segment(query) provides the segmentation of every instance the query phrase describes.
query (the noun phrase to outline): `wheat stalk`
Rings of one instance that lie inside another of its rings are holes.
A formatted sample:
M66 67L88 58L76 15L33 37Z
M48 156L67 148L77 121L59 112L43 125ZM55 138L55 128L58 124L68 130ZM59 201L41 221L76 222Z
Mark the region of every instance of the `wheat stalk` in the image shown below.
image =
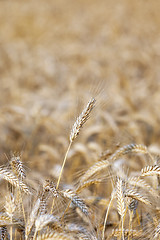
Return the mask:
M87 105L77 119L73 125L73 126L71 130L70 136L70 140L68 148L65 155L61 169L61 171L57 182L56 189L58 189L60 181L62 174L66 161L69 151L71 147L72 143L78 135L85 122L87 121L93 108L94 108L96 100L93 98L91 98ZM54 198L53 200L51 209L51 213L52 213L54 204Z
M62 166L61 170L57 184L56 188L58 189L62 173L62 171L63 171L67 156L68 156L68 153L70 149L72 143L76 138L79 134L80 130L83 126L84 124L88 119L92 110L95 105L95 101L97 101L93 98L91 98L86 107L79 116L76 120L71 130L70 137L70 141L69 146L65 155L65 156Z

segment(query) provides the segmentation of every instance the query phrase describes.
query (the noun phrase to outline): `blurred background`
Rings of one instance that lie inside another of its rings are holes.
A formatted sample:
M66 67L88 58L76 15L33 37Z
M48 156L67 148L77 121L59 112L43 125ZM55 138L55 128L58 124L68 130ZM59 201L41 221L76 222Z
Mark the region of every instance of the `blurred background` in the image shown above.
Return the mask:
M80 164L86 167L98 159L103 151L107 150L109 154L119 146L133 142L147 145L153 153L160 154L160 116L159 112L160 106L160 72L159 68L160 58L160 1L154 0L150 1L144 0L131 1L127 0L103 0L99 1L93 0L46 0L26 0L0 0L0 159L2 164L6 162L14 152L22 155L22 159L29 168L33 168L42 174L50 174L56 178L69 142L70 129L76 118L92 96L98 100L91 116L73 145L69 155L63 177L67 177L68 182L72 181L72 172L76 172Z

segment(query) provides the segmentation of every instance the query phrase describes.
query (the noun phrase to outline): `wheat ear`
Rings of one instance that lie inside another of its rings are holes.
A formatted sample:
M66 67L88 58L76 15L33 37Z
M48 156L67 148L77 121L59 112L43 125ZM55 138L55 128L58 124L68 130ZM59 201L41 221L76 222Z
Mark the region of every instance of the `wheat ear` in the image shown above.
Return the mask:
M160 222L155 229L154 232L154 239L158 238L159 239L158 237L160 236Z
M141 170L141 176L149 176L156 175L160 175L160 166L156 166L158 165L154 166L147 166Z
M19 155L18 157L14 156L13 156L10 161L10 162L12 169L12 170L19 179L24 180L22 179L26 178L26 175L23 167L22 160L21 162Z
M57 221L57 218L52 215L48 214L43 214L45 215L41 215L36 219L35 224L35 229L36 227L34 235L33 240L35 240L38 232L50 223L53 222Z
M94 108L96 100L94 99L96 98L91 98L87 105L79 116L76 120L71 130L70 137L70 142L73 142L75 138L79 135L80 130L83 126L84 124L88 119L93 108Z
M125 206L124 191L122 179L118 178L117 183L117 205L118 213L120 214L121 218L121 225L122 223L121 230L121 235L123 240L124 240L123 226L124 222L123 219L124 221L125 210Z
M137 193L136 189L127 189L125 192L125 196L130 197L139 201L147 205L151 205L151 202L148 200L150 199L148 199L142 195L138 192Z
M79 116L76 120L71 130L70 137L70 142L66 153L65 156L62 166L60 174L58 180L56 188L60 187L59 186L60 181L64 167L68 154L69 151L72 143L76 138L79 134L80 130L83 126L84 124L88 119L92 110L95 105L95 99L93 98L91 98L86 107Z
M96 179L94 180L89 180L84 182L80 184L76 190L76 193L80 193L83 189L89 187L91 185L100 183L103 181L100 179Z
M88 119L90 116L90 114L95 105L96 100L94 99L96 98L91 98L88 103L87 105L79 116L76 120L71 130L70 136L70 140L68 148L65 155L61 169L61 171L57 182L56 189L58 189L62 174L66 161L67 157L73 141L75 140L84 124ZM51 207L51 212L52 214L55 199L53 199L52 208Z
M18 157L14 156L13 156L10 161L11 166L12 170L13 173L17 176L19 183L18 189L20 197L20 203L21 205L24 218L24 222L26 222L25 213L23 202L21 191L20 186L20 181L22 182L24 178L26 178L25 172L23 166L23 165L21 161L19 155Z
M6 239L7 229L4 225L3 227L0 227L1 229L1 240L5 240Z
M101 161L100 161L96 163L88 169L86 173L81 177L80 181L80 185L88 179L93 175L99 171L100 171L110 166L110 162L107 160L103 160Z
M133 238L134 236L134 239L141 239L140 236L142 234L142 230L137 230L139 231L135 230L124 229L124 231L125 239L129 239L125 237L127 236L126 235L130 234L128 233L131 232ZM122 232L118 229L114 229L113 228L112 233L110 237L114 237L113 236L117 239L121 233ZM138 237L140 238L137 238Z
M66 233L61 233L63 232L59 233L61 232L50 231L50 232L43 233L43 234L38 236L37 239L38 240L75 240L75 238L73 238L70 234Z
M107 159L109 160L102 160L96 163L88 169L88 171L81 177L80 182L82 183L92 176L94 174L103 169L107 168L110 164L110 163L114 161L119 157L123 155L127 154L131 152L140 153L148 153L149 155L147 148L145 146L138 144L128 144L130 145L126 145L120 148Z
M1 177L10 183L14 186L18 188L20 187L21 190L27 194L31 194L31 193L28 187L24 182L20 180L11 172L4 168L1 168L0 166L0 176L3 176Z
M89 215L89 211L88 208L82 199L80 199L78 195L71 190L70 189L66 189L68 190L62 191L61 192L63 195L63 197L68 199L72 201L72 203L80 209L85 215Z

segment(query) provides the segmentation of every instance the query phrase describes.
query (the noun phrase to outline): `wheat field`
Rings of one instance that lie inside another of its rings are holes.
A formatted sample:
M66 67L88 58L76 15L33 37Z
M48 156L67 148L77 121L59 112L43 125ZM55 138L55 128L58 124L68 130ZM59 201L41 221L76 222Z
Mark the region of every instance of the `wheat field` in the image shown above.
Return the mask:
M160 239L160 114L160 73L159 69L160 57L160 16L160 2L156 0L121 0L117 1L109 0L98 1L94 0L47 0L0 0L0 7L0 185L0 239L20 240L43 240L47 239L68 240L117 240Z

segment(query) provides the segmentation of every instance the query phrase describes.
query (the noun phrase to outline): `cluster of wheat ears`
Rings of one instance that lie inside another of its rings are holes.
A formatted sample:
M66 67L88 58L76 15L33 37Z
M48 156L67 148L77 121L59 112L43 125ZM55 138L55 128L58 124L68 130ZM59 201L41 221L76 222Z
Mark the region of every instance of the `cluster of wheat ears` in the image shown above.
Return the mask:
M0 166L0 172L1 180L7 182L7 192L3 208L0 214L0 229L1 239L37 239L41 240L48 239L64 239L68 240L77 239L85 240L94 239L159 239L160 229L159 186L159 177L160 173L159 158L151 155L146 146L134 143L121 147L110 156L103 154L103 159L99 160L80 176L78 183L73 184L72 188L62 188L60 183L69 151L73 142L77 137L84 123L88 120L96 102L95 98L91 98L87 105L74 123L70 133L69 145L65 155L57 183L55 181L47 179L38 190L33 188L28 182L27 175L20 156L13 155L9 161L9 166ZM117 159L121 159L124 155L131 156L132 154L139 155L143 154L146 158L146 166L139 172L133 173L125 172L123 168L117 167L115 163ZM112 184L111 192L109 201L103 197L99 198L96 203L91 197L86 199L82 193L89 188L96 192L100 183L105 187L104 192L109 191L105 185L108 180ZM114 212L118 218L116 222L109 220L110 216ZM100 217L98 214L99 208L104 210ZM145 214L141 214L144 209Z

